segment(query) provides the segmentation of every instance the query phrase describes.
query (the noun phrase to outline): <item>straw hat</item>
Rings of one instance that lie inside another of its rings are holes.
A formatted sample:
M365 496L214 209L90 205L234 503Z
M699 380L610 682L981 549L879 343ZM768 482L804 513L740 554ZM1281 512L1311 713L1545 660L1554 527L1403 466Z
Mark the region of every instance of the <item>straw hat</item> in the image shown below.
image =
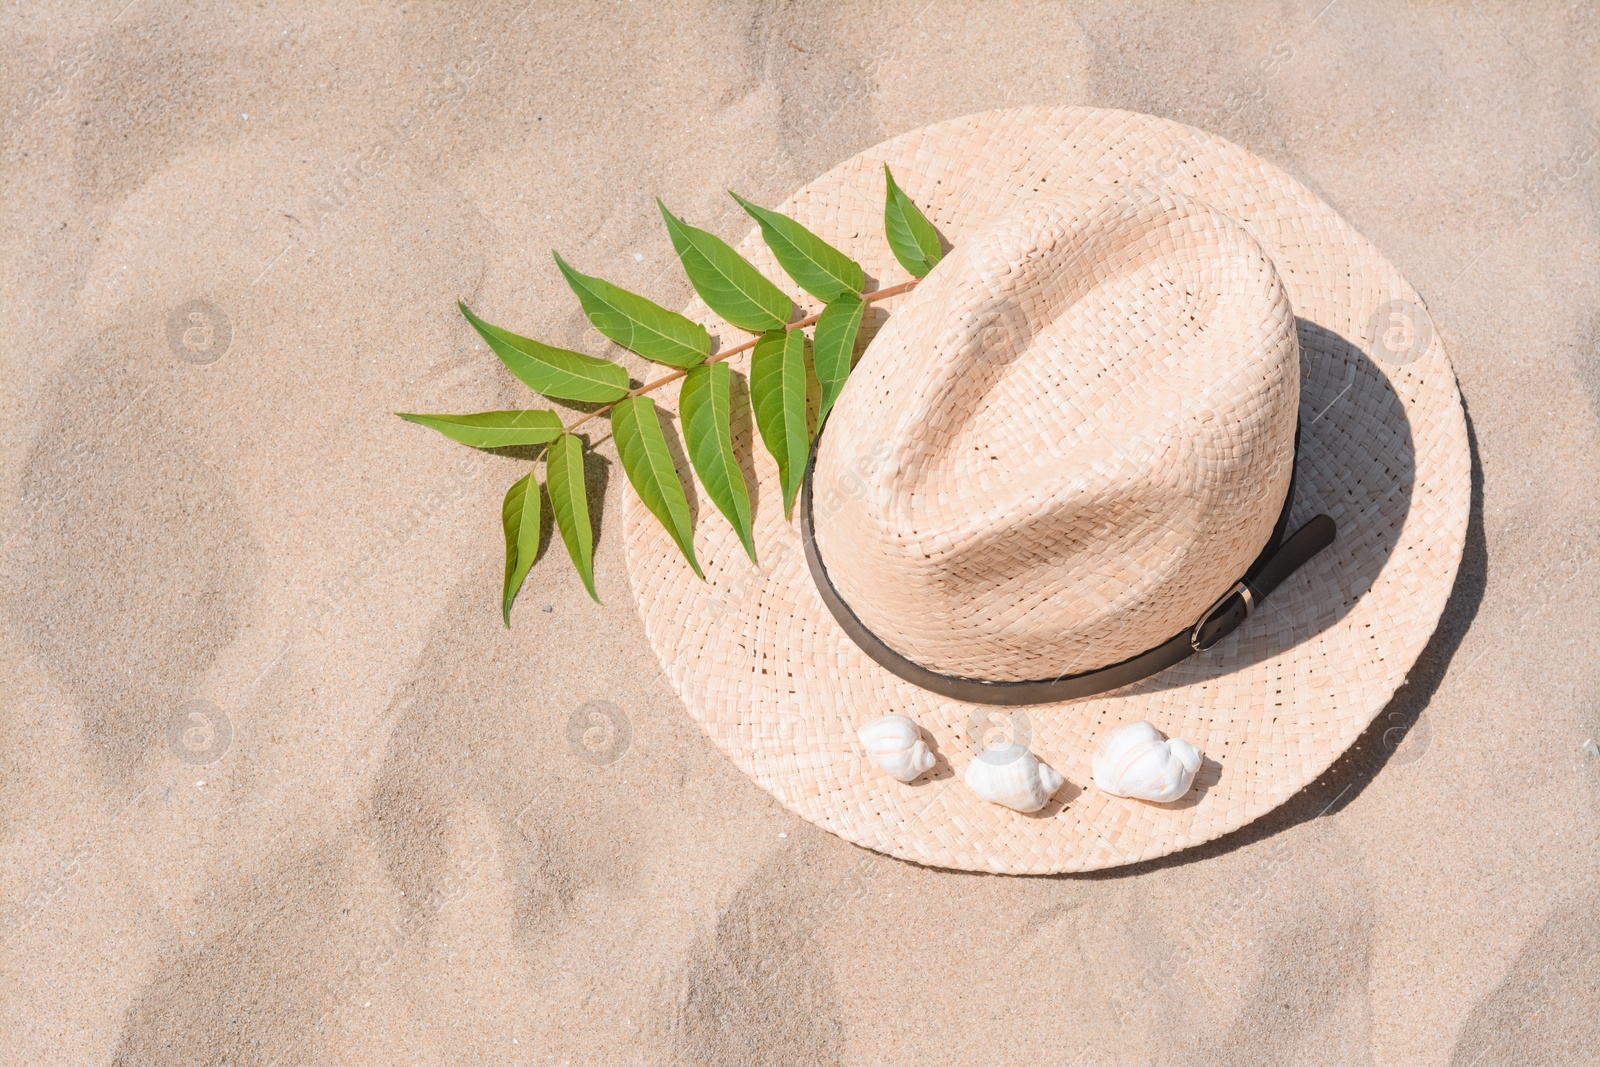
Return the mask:
M860 262L882 288L904 279L882 236L883 163L939 229L951 251L914 291L876 305L877 330L818 437L801 510L784 520L776 466L759 446L751 447L758 567L702 497L694 544L707 578L697 580L660 526L630 494L624 519L628 566L648 638L692 715L737 765L788 808L846 839L917 863L1007 873L1085 871L1149 859L1213 839L1271 810L1327 768L1383 708L1426 644L1447 601L1465 541L1471 480L1465 424L1452 370L1418 296L1377 251L1304 186L1245 150L1187 126L1124 111L1028 109L986 113L918 129L856 156L808 185L779 207ZM1091 785L1090 757L1111 729L1142 719L1197 746L1206 757L1191 792L1167 805L1112 796ZM1023 743L1068 780L1043 809L1026 815L982 800L960 780L980 750L1005 739ZM913 718L939 758L932 771L905 785L868 759L856 730L888 712ZM753 231L740 250L780 284L784 276ZM688 314L716 321L698 300Z

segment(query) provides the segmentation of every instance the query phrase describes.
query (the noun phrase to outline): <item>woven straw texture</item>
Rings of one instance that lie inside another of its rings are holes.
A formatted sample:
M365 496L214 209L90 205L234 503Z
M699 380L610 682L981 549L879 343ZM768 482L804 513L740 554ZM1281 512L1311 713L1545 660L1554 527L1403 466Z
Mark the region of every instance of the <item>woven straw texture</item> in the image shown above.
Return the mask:
M1262 610L1209 652L1119 692L1058 704L1004 710L946 700L899 681L862 655L825 610L810 580L796 527L783 519L776 468L744 423L737 443L749 456L759 566L751 565L731 528L691 489L697 512L695 546L708 580L699 582L649 512L628 492L623 521L628 567L648 638L693 717L736 764L789 809L850 841L923 864L1021 875L1093 870L1150 859L1214 839L1270 811L1326 769L1381 711L1430 638L1452 587L1467 531L1471 463L1454 373L1418 297L1377 250L1301 184L1249 152L1190 127L1124 111L1029 109L986 113L915 130L848 160L778 206L859 261L879 288L905 280L882 235L883 162L956 250L1031 205L1062 195L1083 206L1085 185L1120 186L1119 202L1144 198L1166 225L1188 200L1234 219L1267 254L1297 319L1302 437L1292 526L1324 511L1338 523L1338 540L1279 587ZM1206 756L1193 790L1178 803L1159 805L1108 796L1090 786L1093 747L1114 727L1140 718L1196 744ZM959 779L977 750L1007 737L1025 743L1068 779L1045 808L1027 816L980 800ZM855 729L888 711L911 716L939 754L936 769L908 786L889 778L865 757ZM1014 416L991 410L976 425L1023 434L1053 420L1083 419L1082 435L1114 430L1105 413L1016 393ZM899 441L867 438L829 457L834 485L857 463L863 498ZM1257 392L1230 387L1226 393L1266 422L1252 431L1263 442L1279 437L1269 358ZM867 326L891 342L893 316L959 273L942 265L916 292L873 305ZM862 384L880 364L874 348L850 382L827 432L859 426L836 416L867 405ZM1010 438L996 470L1046 459L1049 448ZM740 250L787 291L794 291L753 230ZM728 339L742 336L695 301L686 312ZM994 374L1026 374L1043 342L1014 343L1024 356ZM1097 334L1115 344L1112 322L1073 324L1076 346ZM1204 408L1181 396L1138 400L1138 410ZM833 569L843 549L824 540L829 503L818 501L819 542ZM1247 269L1247 247L1211 257L1215 269ZM1239 291L1251 307L1271 302L1259 276ZM1193 464L1152 461L1151 470L1179 471L1199 485ZM894 635L909 646L933 627L902 626ZM1072 387L1067 379L1047 390L1059 399ZM968 616L969 630L981 634L986 621ZM966 417L987 401L968 399ZM949 477L951 462L929 466Z
M1066 195L1041 195L959 244L893 315L857 368L823 435L814 481L817 539L834 584L865 624L904 656L942 673L1002 682L1054 677L1115 663L1161 643L1194 621L1241 576L1269 538L1290 480L1299 384L1294 314L1269 257L1242 227L1205 205L1153 189L1092 186Z

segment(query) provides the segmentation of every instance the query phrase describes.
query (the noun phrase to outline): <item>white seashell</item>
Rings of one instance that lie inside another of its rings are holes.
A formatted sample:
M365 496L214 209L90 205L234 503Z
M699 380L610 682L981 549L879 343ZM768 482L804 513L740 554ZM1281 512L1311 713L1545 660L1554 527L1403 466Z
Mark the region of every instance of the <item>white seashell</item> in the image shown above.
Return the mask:
M1202 759L1201 752L1182 738L1167 739L1148 721L1137 721L1117 728L1100 743L1092 758L1093 781L1098 788L1114 795L1157 802L1169 802L1179 799L1189 791Z
M936 759L923 739L915 722L904 715L890 714L871 721L857 730L858 737L875 763L888 774L902 782L911 782L934 766Z
M967 768L964 777L966 785L983 799L1026 813L1039 811L1064 782L1063 776L1041 761L1025 746L1014 743L1004 743L988 748L977 756Z

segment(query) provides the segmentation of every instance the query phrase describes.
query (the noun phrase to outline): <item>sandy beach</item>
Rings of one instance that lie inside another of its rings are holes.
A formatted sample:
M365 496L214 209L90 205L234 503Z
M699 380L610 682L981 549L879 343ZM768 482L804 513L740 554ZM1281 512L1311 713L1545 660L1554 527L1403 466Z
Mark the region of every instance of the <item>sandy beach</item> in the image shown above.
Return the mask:
M0 274L7 297L0 339L0 1063L11 1064L1218 1064L1516 1065L1600 1061L1600 541L1600 74L1600 12L1580 6L1388 3L968 5L923 0L870 5L191 5L15 4L0 13ZM455 310L457 297L508 329L645 368L590 328L548 252L676 309L692 297L654 201L735 242L753 228L725 189L771 205L842 160L906 129L987 109L1032 105L1126 108L1192 124L1243 145L1294 174L1381 249L1424 297L1458 375L1473 449L1473 521L1449 607L1408 681L1352 750L1287 804L1235 834L1167 858L1093 875L1017 879L924 868L848 844L788 812L730 763L685 712L646 641L623 561L623 476L610 441L599 443L595 604L557 546L533 567L506 630L500 620L501 498L528 460L459 446L391 414L535 406Z

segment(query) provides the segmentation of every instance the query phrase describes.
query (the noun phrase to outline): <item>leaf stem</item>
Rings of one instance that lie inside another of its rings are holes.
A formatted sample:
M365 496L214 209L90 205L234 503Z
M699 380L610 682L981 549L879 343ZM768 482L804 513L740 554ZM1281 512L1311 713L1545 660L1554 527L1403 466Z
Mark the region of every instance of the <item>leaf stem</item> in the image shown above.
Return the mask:
M862 293L863 303L871 303L903 294L916 287L922 279L913 278L905 282L868 293ZM681 369L632 389L622 400L645 394L686 376L687 370ZM753 348L760 336L709 357L702 365L723 361ZM564 428L564 433L573 433L577 428L609 411L618 401L612 401L579 418ZM784 325L786 330L800 329L815 323L820 316L820 312Z

